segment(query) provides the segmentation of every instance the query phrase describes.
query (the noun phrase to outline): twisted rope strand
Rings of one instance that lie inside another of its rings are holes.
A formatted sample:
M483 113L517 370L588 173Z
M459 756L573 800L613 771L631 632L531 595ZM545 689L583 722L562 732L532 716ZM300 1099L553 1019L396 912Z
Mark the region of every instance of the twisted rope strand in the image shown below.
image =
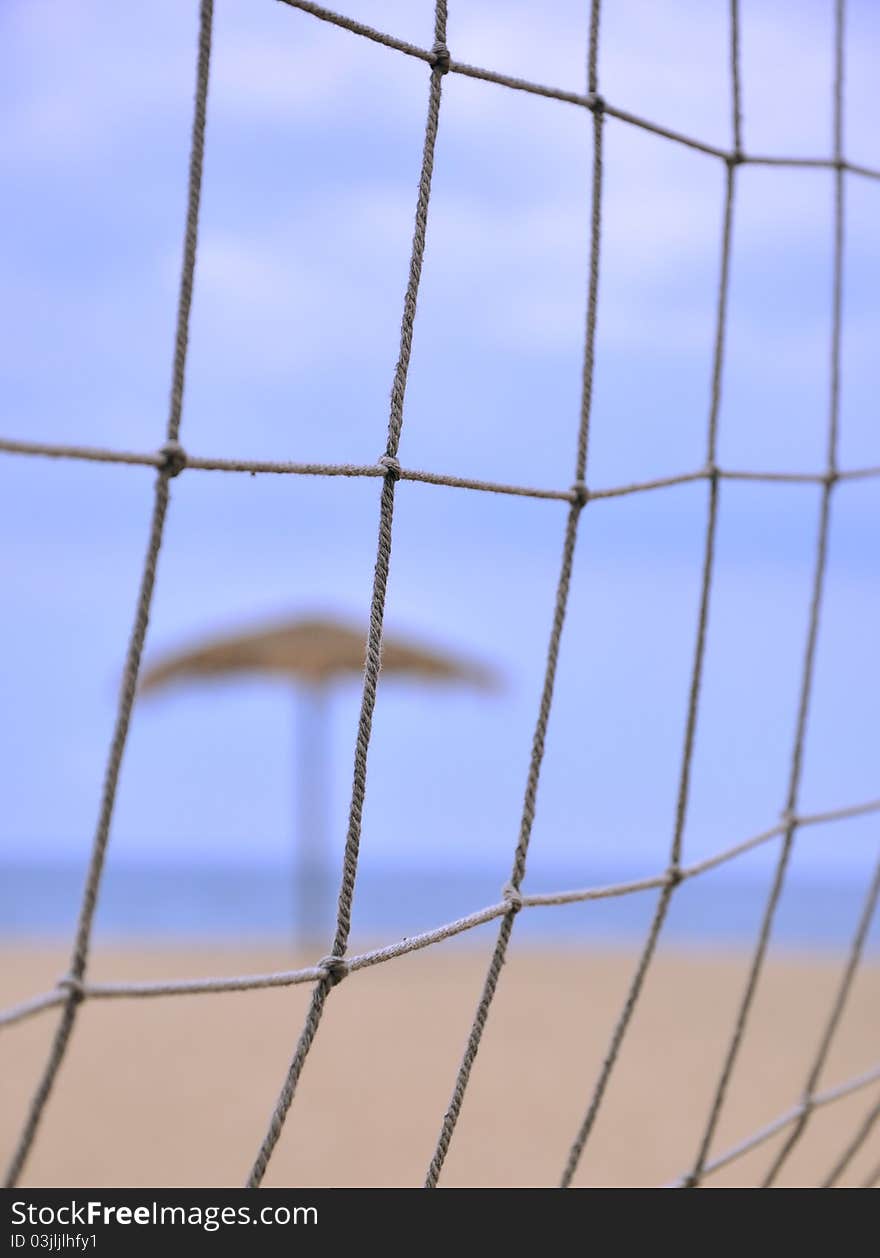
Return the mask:
M545 893L521 894L518 898L522 908L537 908L598 901L664 887L671 882L685 881L711 871L784 834L787 823L781 822L693 864L624 883ZM145 998L240 991L317 982L325 976L325 967L316 965L296 970L213 978L135 983L81 984L83 999ZM472 929L510 912L510 899L503 900L433 929L349 958L346 969L350 973L417 951ZM54 990L12 1006L0 1013L0 1028L23 1021L67 1000L67 990L61 986L71 981L66 976ZM880 812L880 798L848 807L797 817L798 828L803 828Z
M810 1103L816 1089L845 1009L856 973L862 957L865 943L880 895L880 862L879 860L862 909L857 927L819 1044L804 1087L802 1101L804 1108L802 1114L774 1159L764 1179L762 1187L772 1187L785 1163L804 1133L811 1114Z
M822 491L806 642L803 658L797 717L790 764L785 811L792 819L787 828L764 911L755 948L738 1011L690 1178L690 1187L699 1186L738 1056L768 948L777 907L784 885L797 831L796 817L808 720L813 686L818 635L825 590L832 492L837 482L837 457L840 393L840 354L842 323L842 286L844 239L844 216L842 174L838 168L835 183L834 250L827 461L827 475ZM844 0L837 0L835 11L836 64L833 91L833 112L836 156L841 157L844 72Z
M766 1142L799 1118L803 1110L802 1102L790 1109L743 1141L707 1162L701 1171L701 1179L705 1179ZM837 1086L814 1096L811 1105L811 1109L819 1109L843 1099L875 1084L880 1078L880 1063L865 1072L856 1076ZM691 1187L692 1174L687 1174L665 1186L672 1188Z
M384 471L381 497L377 556L375 566L361 708L357 730L353 783L334 938L330 957L340 962L347 948L357 870L366 782L368 754L381 660L381 639L390 563L395 485L400 473L397 453L403 422L404 404L419 288L426 241L428 213L443 80L448 66L448 53L445 47L447 0L437 0L435 8L435 37L427 115L408 280L404 300L399 353L392 386L386 451L381 461ZM247 1187L259 1188L286 1120L310 1048L317 1032L333 979L329 974L316 983L307 1017L265 1135L247 1181Z
M533 487L400 467L394 468L398 480L498 494L575 503L583 498L590 501L625 496L712 478L772 483L825 484L829 478L829 472L796 472L726 469L718 467L703 467L692 471L614 486L594 488L584 485L584 490ZM265 459L254 460L191 455L182 451L175 451L179 469L270 475L288 474L295 475L352 478L381 478L388 473L381 461L373 464L308 463ZM168 458L167 448L151 453L122 451L106 448L67 445L0 438L0 453L48 458L69 461L84 461L163 468ZM880 478L880 465L835 471L836 481Z
M735 186L735 162L727 164L719 278L715 320L715 336L707 435L706 467L711 470L704 540L700 598L688 700L685 733L679 776L675 818L668 866L677 876L666 883L663 887L625 999L583 1118L569 1150L560 1181L560 1188L570 1188L597 1118L647 976L675 889L681 879L679 870L688 803L707 635L713 578L720 480L714 470L717 447L718 418L720 413L731 255ZM733 120L734 132L738 139L740 124L739 81L736 53L738 46L738 0L731 0Z
M735 133L735 149L729 151L659 124L603 100L601 106L606 114L640 129L724 161L735 158L742 163L812 168L837 168L865 178L880 179L880 168L851 162L840 157L812 158L777 156L753 156L740 152L741 142L739 127ZM592 110L598 106L594 89L584 94L538 83L490 69L475 66L450 59L448 66L449 72L496 85ZM280 0L289 7L298 9L316 18L388 48L431 63L433 52L306 0ZM738 57L738 36L732 48L732 57ZM739 100L738 79L734 89Z
M95 831L68 970L52 990L0 1012L0 1026L13 1025L60 1006L61 1015L5 1180L11 1188L21 1175L68 1047L79 1007L85 1000L161 997L313 984L309 1010L248 1184L259 1187L280 1134L331 989L347 976L501 919L488 971L425 1183L436 1187L452 1139L519 911L659 890L652 922L590 1101L563 1173L562 1186L571 1184L626 1035L676 887L778 837L782 842L747 979L694 1167L674 1185L696 1187L708 1176L785 1129L791 1127L763 1182L773 1184L816 1110L880 1080L880 1066L824 1093L816 1090L844 1012L880 894L880 864L874 873L799 1104L725 1154L708 1158L769 945L774 918L799 828L880 811L880 800L802 816L797 809L827 566L832 490L842 482L880 477L880 466L838 469L845 200L845 175L880 180L880 170L845 158L843 125L845 1L836 0L832 157L808 158L744 153L738 0L730 0L731 150L664 127L610 103L598 94L599 0L590 9L586 93L571 92L453 60L446 46L446 1L435 3L434 46L428 50L304 0L281 3L431 65L431 82L408 281L405 292L385 451L374 465L192 457L179 444L198 238L213 12L213 0L200 0L198 54L188 179L187 206L165 445L154 453L0 438L0 453L149 467L157 472L150 527ZM332 951L311 967L274 973L173 981L91 984L86 979L90 940L146 633L173 478L185 469L260 474L382 478L378 539L350 808ZM563 501L569 505L538 715L533 736L520 828L510 879L499 902L420 934L347 958L366 787L367 761L379 673L396 485L399 480L528 498ZM448 72L585 108L592 116L593 156L588 298L574 485L568 488L535 488L400 467L398 455L426 233L443 76ZM581 512L588 503L701 481L709 481L701 592L669 867L654 876L613 885L529 895L521 891L534 818ZM592 407L600 262L604 120L609 117L725 162L727 180L706 461L698 471L594 490L585 483ZM720 483L724 480L821 486L821 500L804 657L783 820L773 827L687 867L681 864L710 603ZM827 460L821 473L723 470L716 463L736 170L743 164L833 170L834 234ZM836 1185L880 1119L880 1100L867 1114L822 1185ZM868 1187L880 1180L880 1165L863 1182Z
M589 275L580 415L578 430L575 479L580 491L572 504L567 520L539 710L534 732L519 835L509 886L511 891L509 910L502 920L463 1055L426 1176L425 1187L436 1188L452 1140L506 954L517 912L523 903L519 889L525 874L527 854L535 815L538 787L552 702L562 633L566 614L580 513L588 500L583 488L586 466L593 391L602 219L602 151L604 112L601 105L593 110L593 147ZM600 0L591 0L588 54L588 87L596 95Z
M72 952L68 993L45 1067L34 1094L6 1175L6 1187L13 1187L21 1175L69 1043L81 997L77 987L84 978L93 923L124 752L133 707L169 499L169 480L180 471L177 441L181 421L190 316L197 246L214 0L201 0L195 97L190 150L186 221L175 338L170 402L166 431L167 440L156 480L151 524L102 792L97 823Z

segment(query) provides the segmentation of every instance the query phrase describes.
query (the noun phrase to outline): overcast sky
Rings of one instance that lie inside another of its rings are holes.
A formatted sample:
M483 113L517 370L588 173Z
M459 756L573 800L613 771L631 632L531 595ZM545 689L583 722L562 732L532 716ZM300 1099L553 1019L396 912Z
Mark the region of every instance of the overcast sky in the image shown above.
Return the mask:
M429 84L426 66L268 0L218 0L199 257L182 440L193 454L367 463L383 452ZM0 8L0 106L3 435L149 451L163 443L183 217L198 4L7 0ZM408 467L564 488L573 478L585 312L592 126L585 110L451 75L445 79L428 239L400 456ZM565 522L566 505L404 483L399 486L386 626L496 664L507 685L495 698L383 684L375 717L362 860L494 866L503 882L515 843ZM531 854L536 883L563 867L586 881L615 867L653 872L664 867L672 826L696 617L707 491L703 482L589 506L583 517ZM0 456L3 616L0 835L11 858L84 859L90 843L154 489L150 470ZM724 183L723 163L609 119L596 376L588 480L595 487L694 470L704 463ZM716 580L685 848L689 860L774 824L785 799L819 506L817 486L722 485ZM268 617L322 608L365 623L375 551L379 482L189 473L174 482L147 654ZM830 171L748 167L739 171L719 461L724 468L822 470L828 417L833 181ZM171 692L136 709L110 847L112 860L276 860L288 851L294 808L295 700L283 686L256 681ZM835 494L828 581L801 798L803 810L824 810L877 797L880 493L877 480L843 485ZM606 0L599 84L609 102L725 147L730 144L727 0ZM746 151L824 157L831 151L831 0L744 0L742 40ZM848 177L840 466L880 465L877 389L880 182ZM455 58L583 92L587 3L452 2L447 40ZM849 2L845 147L852 160L880 167L880 8L871 0ZM804 832L795 872L867 869L880 827L877 817ZM344 841L359 685L340 686L333 703L333 843ZM346 12L425 46L432 42L432 6L424 0L341 0Z

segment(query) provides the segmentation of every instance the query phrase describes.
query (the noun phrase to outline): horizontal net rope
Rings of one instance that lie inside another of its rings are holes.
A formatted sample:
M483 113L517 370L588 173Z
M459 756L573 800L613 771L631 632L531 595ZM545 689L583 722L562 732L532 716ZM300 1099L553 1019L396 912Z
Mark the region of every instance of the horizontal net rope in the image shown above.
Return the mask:
M615 898L662 887L707 873L784 834L788 823L783 822L688 866L623 883L537 894L521 894L516 898L522 908L552 907ZM200 979L107 984L81 983L77 986L81 999L111 999L218 993L318 982L326 975L323 967L318 964L295 970ZM348 958L345 969L350 973L417 951L478 927L511 911L508 900L503 898L498 902L425 932L411 935L400 941ZM22 1021L66 1000L71 976L65 974L55 989L0 1012L0 1027ZM880 812L880 799L846 808L798 817L801 828ZM877 897L877 881L875 877L847 966L847 986L851 983Z
M851 163L836 155L829 158L808 158L780 156L750 156L737 147L729 151L676 131L612 105L604 97L598 102L595 90L582 94L539 84L517 77L459 62L450 58L448 64L449 72L585 108L593 111L600 103L601 110L609 116L692 149L726 161L735 155L741 163L817 168L837 168L872 179L880 179L880 169L861 164ZM434 55L432 51L378 30L331 10L304 0L280 0L285 4L391 49L430 63Z
M816 1090L844 1012L864 949L866 939L875 914L880 893L880 861L878 861L874 876L869 886L861 914L819 1044L807 1077L802 1098L803 1112L775 1158L762 1183L762 1187L772 1187L786 1161L805 1132L811 1113L810 1102Z
M880 466L840 469L838 462L846 178L880 179L880 170L848 161L843 141L845 7L836 0L832 155L808 158L746 153L743 142L738 2L729 0L732 148L721 148L626 111L598 94L600 2L591 0L585 93L565 91L454 60L446 45L446 1L436 0L433 47L422 48L304 0L281 0L288 7L426 63L429 77L428 108L398 355L393 381L385 451L375 464L318 463L195 456L179 445L197 245L213 16L212 0L201 0L184 242L168 417L163 447L151 453L0 437L0 454L148 467L156 473L153 511L97 822L68 971L53 988L0 1013L0 1026L11 1026L60 1006L60 1020L10 1164L7 1185L18 1182L84 1001L219 993L312 983L311 1004L247 1184L260 1185L283 1128L332 988L352 973L434 945L496 920L500 924L482 990L426 1177L426 1186L436 1186L453 1137L519 911L658 891L657 904L600 1071L560 1180L570 1185L601 1107L678 885L774 840L781 840L754 953L694 1165L674 1186L698 1186L705 1178L783 1131L786 1137L763 1182L772 1185L816 1111L880 1081L880 1065L825 1092L817 1088L847 1005L880 893L880 866L869 885L798 1104L725 1154L712 1155L712 1145L770 943L773 924L797 835L802 828L880 811L880 799L809 815L797 809L826 574L833 493L841 484L880 477ZM92 983L86 978L92 928L150 610L172 479L188 470L377 479L380 485L378 534L362 697L356 732L353 781L334 936L329 954L302 970L162 982ZM498 901L448 923L358 955L347 956L390 563L395 494L400 481L562 502L568 507L540 698L510 879ZM532 487L407 468L398 459L415 316L424 255L443 79L448 72L581 107L591 118L593 143L589 262L581 394L573 485L555 488ZM707 497L700 589L674 820L666 869L648 877L610 885L536 894L522 891L582 511L591 502L705 481ZM604 138L609 117L723 162L724 198L705 462L694 471L604 488L586 483L599 296ZM805 647L782 821L766 830L690 865L681 864L714 570L714 542L722 484L728 480L816 486L821 495ZM737 170L747 165L827 169L834 181L834 241L827 460L821 472L720 469L716 460ZM863 1117L823 1183L836 1184L875 1130L880 1107L875 1103ZM879 1166L864 1181L865 1187L880 1179Z
M705 467L682 473L614 486L594 488L583 482L575 488L558 489L526 486L459 476L400 466L396 471L397 480L506 495L568 502L603 500L710 479L799 484L824 484L829 482L829 472L796 472ZM301 463L270 460L251 460L194 456L182 450L173 452L182 469L244 473L252 475L298 475L319 477L382 478L388 473L382 464ZM154 453L125 452L105 448L57 445L0 438L0 453L25 455L63 460L118 464L162 468L169 457L164 449ZM880 465L836 470L831 478L836 481L862 480L880 477Z
M736 1145L707 1161L701 1171L701 1179L705 1179L762 1145L800 1119L805 1109L804 1103L799 1103ZM823 1108L843 1100L880 1082L880 1062L868 1070L813 1096L809 1104L810 1111ZM689 1187L691 1177L689 1173L666 1185L666 1187L679 1188Z

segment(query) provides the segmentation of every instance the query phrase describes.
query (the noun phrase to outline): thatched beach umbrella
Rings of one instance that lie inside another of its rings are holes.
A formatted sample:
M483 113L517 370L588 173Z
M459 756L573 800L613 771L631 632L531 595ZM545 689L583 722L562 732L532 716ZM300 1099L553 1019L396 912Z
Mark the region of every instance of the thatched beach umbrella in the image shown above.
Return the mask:
M367 631L334 620L316 617L299 619L257 627L245 633L218 638L157 660L144 674L140 689L145 694L184 681L216 679L234 674L273 675L297 686L300 713L297 782L299 818L295 880L297 937L311 944L328 926L321 918L327 884L326 799L326 701L330 685L341 678L363 675ZM382 643L382 675L406 676L422 681L466 684L483 689L494 688L497 679L486 667L385 633Z

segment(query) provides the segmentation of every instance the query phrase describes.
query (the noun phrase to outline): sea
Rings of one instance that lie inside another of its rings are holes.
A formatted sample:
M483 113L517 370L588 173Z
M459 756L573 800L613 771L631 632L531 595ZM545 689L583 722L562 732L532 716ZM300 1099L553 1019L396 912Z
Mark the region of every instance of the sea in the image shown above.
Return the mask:
M289 869L271 866L229 867L110 864L103 880L95 922L95 937L117 941L214 941L255 944L296 936L296 895ZM420 933L499 901L502 878L493 870L371 868L359 874L354 905L352 945L372 946ZM731 870L689 879L675 890L662 937L672 943L710 948L743 947L755 939L769 891L771 873L748 877ZM16 863L0 865L0 939L69 939L75 927L83 880L82 866ZM777 908L772 938L774 945L795 950L841 950L852 941L866 896L867 886L854 879L800 878L787 883ZM646 932L657 902L657 889L614 898L562 906L526 908L517 918L517 936L534 942L615 945L636 943ZM316 884L312 901L313 924L330 938L335 910L334 889ZM585 886L583 875L560 870L526 886L531 893ZM621 871L595 871L586 886L620 881ZM880 951L880 921L872 922L866 948ZM497 931L497 920L468 934L471 939Z

